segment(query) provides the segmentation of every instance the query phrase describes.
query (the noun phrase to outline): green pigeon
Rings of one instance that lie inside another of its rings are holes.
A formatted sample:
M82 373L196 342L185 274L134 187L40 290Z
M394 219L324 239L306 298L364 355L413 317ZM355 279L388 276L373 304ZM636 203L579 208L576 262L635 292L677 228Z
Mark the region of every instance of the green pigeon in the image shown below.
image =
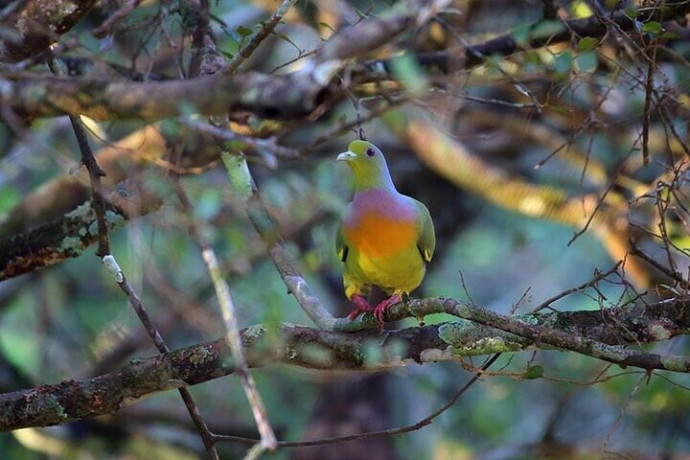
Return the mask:
M336 234L336 247L339 257L344 264L343 281L346 295L357 307L347 316L353 320L359 313L371 311L382 324L385 310L390 306L401 301L403 294L408 294L420 285L424 277L427 263L431 261L435 248L436 241L433 223L428 210L424 204L397 191L390 175L384 155L374 144L359 139L349 143L348 151L339 154L336 160L347 162L354 175L355 195L344 211ZM375 307L370 306L365 297L370 293L372 286L377 286L390 296Z

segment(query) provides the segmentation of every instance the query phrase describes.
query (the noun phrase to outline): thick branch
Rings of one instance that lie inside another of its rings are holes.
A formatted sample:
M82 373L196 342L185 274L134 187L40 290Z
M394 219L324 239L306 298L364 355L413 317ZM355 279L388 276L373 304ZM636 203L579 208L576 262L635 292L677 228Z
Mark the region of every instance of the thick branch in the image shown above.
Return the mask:
M45 50L63 34L69 30L96 4L96 0L86 0L76 1L68 0L46 1L29 0L19 11L13 14L0 24L0 28L7 29L4 40L0 40L0 62L15 62Z
M448 6L451 2L447 0L437 0L429 1L411 0L397 3L396 5L385 12L378 19L363 20L354 26L346 29L333 37L319 50L314 59L317 63L322 63L335 60L342 60L364 55L391 42L397 36L403 32L424 23L430 18Z
M0 239L0 280L11 278L58 262L67 258L78 257L99 238L97 217L89 201L62 217L24 232ZM105 214L109 230L119 227L129 219L149 212L159 207L162 202L159 196L135 187L130 183L122 183L107 199L111 205Z
M325 331L293 325L283 325L280 330L281 341L269 341L276 336L259 326L248 327L242 333L248 364L253 367L274 363L280 363L320 370L382 370L415 362L419 363L456 359L461 356L520 350L529 347L553 349L541 334L538 343L467 321L460 321L396 331L351 333ZM155 357L137 360L116 372L83 381L68 381L0 395L0 430L10 430L24 427L51 425L81 418L114 412L148 395L225 376L233 372L232 356L223 339L214 342L192 346ZM579 336L584 340L613 345L644 343L664 340L690 331L690 312L687 301L673 299L653 304L639 304L605 310L526 314L495 326L506 329L517 323L534 331L549 331L553 335ZM415 314L455 310L461 305L451 299L433 298L410 302ZM410 307L399 303L385 313L388 320L399 319L410 315ZM489 322L497 314L475 307L463 311L484 322ZM665 359L656 354L637 352L639 356Z
M435 67L445 72L477 66L492 56L509 56L521 51L540 48L549 45L568 42L585 37L602 38L609 32L611 24L624 32L635 30L637 24L649 21L669 21L682 18L690 12L690 2L684 1L666 2L661 6L653 6L637 9L637 18L633 19L623 11L616 11L611 18L603 20L595 15L586 18L563 21L558 31L540 35L532 34L525 44L516 42L514 34L508 33L483 42L468 46L464 49L464 53L460 53L456 50L447 50L416 55L420 65L426 67ZM374 61L387 66L390 60Z
M223 75L204 77L194 79L159 82L134 82L88 79L46 77L17 80L0 80L0 104L5 105L26 116L35 117L49 117L63 115L85 115L97 120L130 119L135 118L153 120L174 117L190 113L202 113L208 115L221 115L230 111L247 110L263 117L287 119L305 117L322 103L333 97L329 89L305 77L277 76L254 73L246 73L239 75Z

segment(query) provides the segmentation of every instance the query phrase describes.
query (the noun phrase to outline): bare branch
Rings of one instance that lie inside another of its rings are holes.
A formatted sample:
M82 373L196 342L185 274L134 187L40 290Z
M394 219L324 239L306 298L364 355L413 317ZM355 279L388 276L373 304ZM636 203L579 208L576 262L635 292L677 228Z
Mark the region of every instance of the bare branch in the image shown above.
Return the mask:
M141 4L143 0L128 0L121 6L96 28L91 31L91 34L95 37L101 39L109 34L113 33L113 29L136 8Z
M690 310L687 300L677 299L650 304L640 302L623 307L600 311L551 312L521 315L515 318L506 318L481 308L462 305L452 299L431 298L394 306L385 313L388 321L435 312L447 312L473 318L482 323L523 335L530 340L515 343L502 351L515 351L526 347L570 349L600 358L613 348L622 358L619 364L652 368L664 368L684 372L687 368L674 367L679 361L676 357L633 351L619 346L665 340L690 331ZM242 338L248 365L254 367L276 362L313 369L331 370L342 369L366 371L383 370L413 363L425 363L458 359L463 356L491 353L497 349L488 346L496 335L495 329L481 328L477 331L470 321L439 324L385 332L385 339L376 331L356 333L332 332L292 325L281 325L278 331L282 339L280 348L266 336L266 330L258 325L242 330ZM23 427L52 425L76 419L114 412L148 395L199 383L233 373L231 352L223 338L214 342L195 345L153 357L134 361L116 372L83 381L69 381L0 395L0 430L6 431ZM380 348L379 361L365 360L365 350L373 342ZM607 344L600 350L585 350L585 344ZM581 336L576 343L571 340L576 334ZM378 330L374 319L370 327ZM517 343L523 343L522 348L514 348Z
M277 441L273 429L270 425L265 407L254 380L248 369L244 353L241 334L235 306L228 285L225 281L215 252L205 240L197 228L195 222L191 222L189 228L201 249L202 255L211 279L219 304L226 331L226 341L230 348L235 365L235 370L240 376L245 393L253 413L255 421L260 433L262 447L272 451L276 449ZM178 182L177 194L185 209L191 216L192 213L192 205L182 187Z
M43 51L58 40L60 36L72 28L97 2L93 0L76 1L70 0L59 0L48 2L30 1L21 3L21 10L8 15L3 19L1 27L11 29L16 38L5 38L0 41L0 62L16 62Z
M104 263L115 276L116 281L121 290L126 294L132 308L137 315L148 334L161 354L165 354L170 352L169 348L154 324L134 288L127 279L112 255L108 255L103 258ZM203 442L211 459L219 459L218 453L214 443L213 435L208 428L191 394L188 389L182 386L178 386L177 389L192 419L200 433Z
M224 75L200 77L196 79L158 82L136 82L67 78L31 78L14 81L0 78L0 104L5 105L26 116L35 117L49 117L67 114L74 115L85 115L96 120L105 120L137 118L151 120L173 117L191 113L202 113L208 115L221 115L231 111L244 110L253 112L263 117L288 119L307 116L321 104L332 99L334 95L333 91L303 76L274 76L256 73L245 73L241 75Z

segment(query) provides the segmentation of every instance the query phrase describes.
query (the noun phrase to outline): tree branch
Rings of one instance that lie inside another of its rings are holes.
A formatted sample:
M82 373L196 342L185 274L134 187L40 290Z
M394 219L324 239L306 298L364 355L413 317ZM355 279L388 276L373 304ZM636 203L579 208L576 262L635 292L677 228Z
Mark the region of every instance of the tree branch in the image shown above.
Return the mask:
M605 21L595 15L586 18L561 21L561 26L558 31L545 34L531 34L526 43L518 43L513 33L508 33L483 42L468 46L461 52L457 50L446 50L416 55L418 63L424 67L433 67L445 72L455 71L460 69L474 67L483 63L489 56L509 56L521 51L540 48L545 46L568 42L585 37L602 38L609 32L609 25L615 25L621 31L628 31L635 30L636 24L644 23L648 21L669 21L681 18L690 12L690 2L682 0L673 2L664 2L662 7L654 6L645 7L635 10L638 17L634 19L623 11L616 11L609 20ZM391 59L370 61L367 66L371 68L377 65L383 65L390 70Z
M98 219L90 201L59 218L26 231L0 239L0 281L33 271L56 263L67 258L78 257L91 245L99 240ZM158 194L144 190L132 181L122 182L106 199L105 222L109 231L121 226L128 220L156 209L162 204L162 199Z
M0 103L27 117L50 117L62 115L85 115L95 120L136 119L158 120L193 113L202 113L208 115L221 115L233 111L246 110L267 118L289 119L307 116L320 105L335 98L333 90L304 77L286 76L275 76L257 73L246 73L239 75L215 75L186 80L179 80L159 82L136 82L52 77L27 78L20 80L0 79Z
M70 0L60 0L47 2L32 0L25 2L20 10L10 15L0 23L0 27L11 30L11 33L3 34L4 39L0 41L0 62L15 62L45 50L63 34L72 28L97 2L93 0L74 1Z
M422 363L457 359L462 356L523 350L527 348L572 349L567 342L555 343L554 338L580 335L582 340L608 345L637 358L621 363L650 369L652 364L672 363L688 359L634 351L621 345L647 343L664 340L690 332L690 306L686 299L673 299L652 304L640 303L604 310L524 314L514 318L506 318L481 308L462 305L452 299L430 298L397 305L386 311L386 319L390 321L418 315L444 311L471 317L492 327L480 326L470 321L458 321L381 333L372 331L355 333L333 332L292 325L280 325L278 332L282 340L275 342L275 332L268 333L263 326L252 326L241 331L248 365L254 367L278 363L320 370L376 371L389 369L415 362ZM233 372L231 353L224 339L213 342L199 344L154 357L136 360L116 372L81 381L68 381L0 395L0 430L7 431L24 427L52 425L90 416L112 413L149 395L222 377ZM493 328L510 329L514 332L525 333L523 337L498 331ZM375 347L377 359L372 359L371 347ZM684 371L688 369L668 368L677 371Z

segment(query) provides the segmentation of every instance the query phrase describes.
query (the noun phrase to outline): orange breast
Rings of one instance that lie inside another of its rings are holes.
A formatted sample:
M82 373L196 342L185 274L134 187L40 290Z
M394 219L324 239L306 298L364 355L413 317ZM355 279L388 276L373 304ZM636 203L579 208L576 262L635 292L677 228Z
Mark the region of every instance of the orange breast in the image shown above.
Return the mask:
M366 253L369 257L382 258L394 255L414 245L416 240L414 220L407 220L393 219L373 213L365 213L349 226L344 229L344 234L351 247L359 252Z

